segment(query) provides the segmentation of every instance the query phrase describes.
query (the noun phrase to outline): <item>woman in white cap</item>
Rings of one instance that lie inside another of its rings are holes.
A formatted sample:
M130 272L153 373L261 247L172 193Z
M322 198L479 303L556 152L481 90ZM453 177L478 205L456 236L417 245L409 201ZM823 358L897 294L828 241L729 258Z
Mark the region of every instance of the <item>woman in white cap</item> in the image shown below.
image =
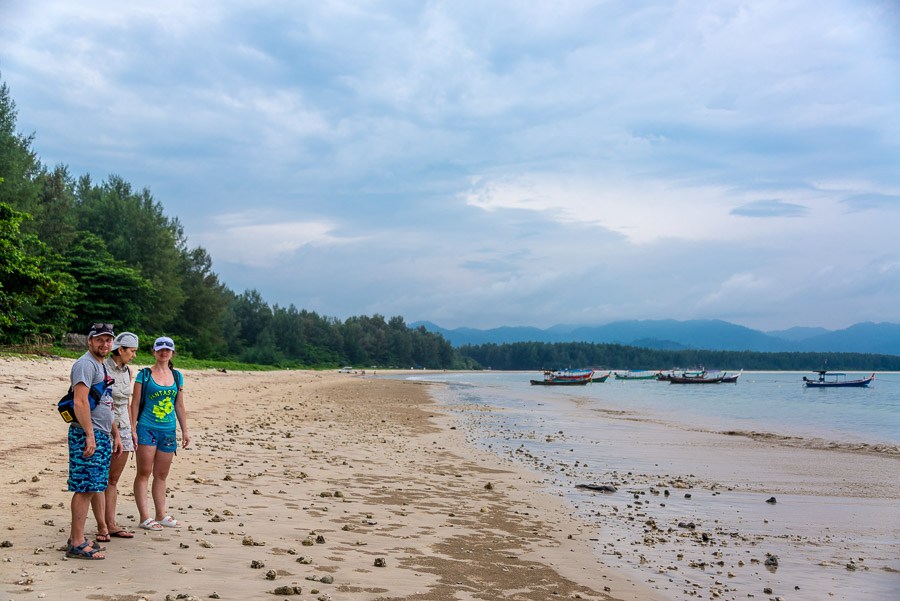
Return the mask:
M174 341L168 337L160 337L155 340L153 347L155 363L151 368L144 368L136 375L130 414L133 439L136 445L137 471L134 484L134 494L140 517L140 528L157 531L166 527L179 528L181 524L166 513L166 481L177 444L176 433L176 419L181 428L183 449L188 447L190 441L187 426L183 394L183 378L179 371L175 370L171 360L175 352ZM154 502L155 516L151 517L147 500L148 485L151 474L153 478L151 493Z
M98 526L97 541L108 542L112 537L125 538L132 538L134 534L117 525L116 519L117 491L117 483L128 461L129 453L135 450L131 433L131 425L128 408L132 389L132 379L129 364L135 357L138 349L138 337L130 332L122 332L114 338L110 355L105 358L104 364L114 381L111 390L113 402L114 421L118 429L123 447L123 452L111 460L108 485L104 494L104 515L97 515L95 506L95 516Z

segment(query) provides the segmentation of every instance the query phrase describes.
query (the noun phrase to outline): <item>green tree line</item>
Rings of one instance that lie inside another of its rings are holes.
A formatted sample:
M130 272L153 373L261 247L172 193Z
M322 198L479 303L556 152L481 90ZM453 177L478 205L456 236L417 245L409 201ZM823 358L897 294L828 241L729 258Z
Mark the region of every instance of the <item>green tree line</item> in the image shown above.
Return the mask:
M502 370L533 370L570 368L653 369L686 368L702 365L709 369L738 370L771 370L802 371L828 368L837 370L858 371L900 371L900 356L856 353L775 352L693 350L660 350L616 344L519 342L507 344L464 345L458 349L461 355L482 366Z
M402 317L364 316L340 320L304 310L268 304L255 289L236 294L226 286L212 269L212 259L203 247L191 247L177 218L168 216L147 188L139 190L115 174L98 184L89 175L73 176L65 165L45 166L33 148L34 136L18 133L16 106L5 83L0 83L0 343L19 343L31 334L50 334L59 339L69 332L85 333L93 321L107 321L137 333L168 334L174 337L180 351L201 359L226 359L270 365L334 365L341 364L440 368L461 367L460 358L444 338L423 328L408 328Z

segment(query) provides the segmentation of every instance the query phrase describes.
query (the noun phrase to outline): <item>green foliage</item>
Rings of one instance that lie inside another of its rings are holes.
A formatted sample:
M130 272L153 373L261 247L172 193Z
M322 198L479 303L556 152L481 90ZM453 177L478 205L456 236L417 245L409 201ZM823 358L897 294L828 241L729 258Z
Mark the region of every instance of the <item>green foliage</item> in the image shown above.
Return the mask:
M35 180L37 192L31 203L21 209L32 215L33 219L24 224L23 230L35 235L45 243L51 251L62 254L76 236L77 214L74 209L73 181L66 166L58 166L51 170L41 169Z
M3 83L0 86L0 178L4 178L4 184L0 188L0 202L18 211L30 213L39 193L37 177L41 170L41 165L35 153L32 149L33 135L27 136L18 133L16 129L17 119L16 105L10 96L7 84Z
M75 318L75 307L78 296L78 285L73 275L68 272L69 264L63 257L45 247L38 247L36 254L40 256L42 272L59 285L55 294L42 296L38 302L27 302L23 304L22 309L23 321L29 324L28 333L48 333L56 337L62 337L69 329L71 324Z
M79 178L74 191L78 230L90 232L102 238L112 256L139 272L151 285L153 293L152 301L141 315L140 326L146 328L163 326L167 328L175 325L185 299L183 284L186 246L182 228L176 219L169 219L147 189L137 192L121 177L113 175L100 185L93 184L89 176Z
M64 255L69 264L68 271L77 281L78 294L74 307L77 317L72 324L76 332L85 332L95 320L108 321L115 324L139 324L144 313L157 298L152 285L135 270L115 258L108 252L102 239L94 234L84 232L78 235Z
M34 308L44 305L52 305L66 298L70 291L65 280L55 279L43 271L53 258L44 255L45 247L36 237L20 232L20 225L28 216L13 210L6 203L0 203L0 339L7 341L19 340L23 335L45 331L48 325L41 322L42 313Z
M226 342L220 327L221 321L228 298L225 286L219 282L218 277L212 270L212 260L203 248L198 247L190 251L183 252L181 259L181 276L184 301L174 322L173 326L187 339L186 350L200 359L227 356Z

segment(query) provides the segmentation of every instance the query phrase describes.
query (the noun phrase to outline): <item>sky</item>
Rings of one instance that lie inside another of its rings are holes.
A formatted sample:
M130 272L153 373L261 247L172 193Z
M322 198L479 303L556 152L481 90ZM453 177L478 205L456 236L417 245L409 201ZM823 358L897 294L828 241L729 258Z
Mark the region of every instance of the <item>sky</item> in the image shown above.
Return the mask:
M46 165L66 164L75 177L87 173L97 182L117 174L152 196L183 223L190 245L207 248L220 279L236 292L256 288L269 303L306 309L338 318L377 314L453 327L592 325L627 319L720 319L764 330L814 325L836 330L861 321L900 321L900 0L415 1L165 0L131 3L99 1L0 0L0 74L17 106L19 131L35 134L33 147Z

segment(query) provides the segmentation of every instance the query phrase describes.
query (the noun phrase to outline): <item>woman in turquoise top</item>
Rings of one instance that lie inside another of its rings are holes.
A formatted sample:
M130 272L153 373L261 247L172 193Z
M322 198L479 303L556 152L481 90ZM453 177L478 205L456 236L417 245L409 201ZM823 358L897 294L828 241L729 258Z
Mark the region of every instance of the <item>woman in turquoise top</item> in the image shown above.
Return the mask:
M155 364L150 368L142 369L135 378L135 384L129 413L132 427L132 434L136 448L137 470L134 485L135 500L140 514L140 527L149 530L161 530L165 527L181 528L181 523L166 514L166 481L177 444L176 435L176 419L181 428L183 449L188 447L190 440L187 427L183 395L183 380L180 372L175 370L171 361L175 351L174 343L170 337L160 337L154 342L153 349ZM147 491L151 473L153 477L151 493L154 502L155 516L150 516L147 500Z

